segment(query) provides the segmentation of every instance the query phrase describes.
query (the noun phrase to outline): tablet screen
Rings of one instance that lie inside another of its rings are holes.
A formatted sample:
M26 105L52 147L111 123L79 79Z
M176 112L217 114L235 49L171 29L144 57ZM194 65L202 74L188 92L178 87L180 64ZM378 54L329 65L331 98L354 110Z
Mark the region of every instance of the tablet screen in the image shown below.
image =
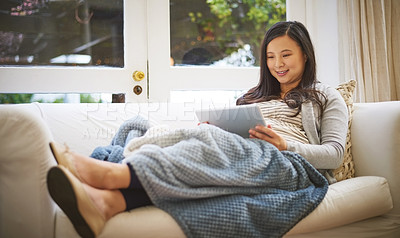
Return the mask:
M202 109L195 112L199 122L208 122L213 125L217 126L225 130L230 132L235 133L245 138L249 138L249 129L253 128L257 125L266 125L260 109L256 104L250 104L248 105L244 105L232 107Z

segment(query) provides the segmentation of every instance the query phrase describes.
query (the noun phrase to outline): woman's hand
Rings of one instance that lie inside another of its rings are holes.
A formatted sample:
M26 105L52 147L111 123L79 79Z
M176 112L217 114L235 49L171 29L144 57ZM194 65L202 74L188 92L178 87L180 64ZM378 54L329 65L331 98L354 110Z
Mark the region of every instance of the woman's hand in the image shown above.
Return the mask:
M280 150L280 151L285 150L287 150L287 144L285 139L279 135L272 129L271 125L266 126L268 127L258 125L254 128L249 130L250 138L255 138L264 140L270 143Z

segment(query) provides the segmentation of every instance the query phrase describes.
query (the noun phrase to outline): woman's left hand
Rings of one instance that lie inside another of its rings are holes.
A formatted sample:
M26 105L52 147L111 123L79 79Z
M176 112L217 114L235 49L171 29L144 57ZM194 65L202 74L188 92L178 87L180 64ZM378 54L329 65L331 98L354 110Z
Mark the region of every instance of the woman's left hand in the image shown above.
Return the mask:
M286 150L287 150L287 145L286 140L275 132L269 124L266 128L265 126L258 125L254 128L249 130L250 138L255 138L264 140L270 143L276 147L281 151Z

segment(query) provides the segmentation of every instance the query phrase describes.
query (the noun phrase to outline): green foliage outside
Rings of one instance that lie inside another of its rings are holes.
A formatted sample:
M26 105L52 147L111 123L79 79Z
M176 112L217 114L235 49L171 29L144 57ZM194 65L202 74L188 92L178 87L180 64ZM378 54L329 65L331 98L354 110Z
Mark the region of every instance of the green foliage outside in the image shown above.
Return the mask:
M80 102L83 103L101 103L102 101L103 100L99 99L98 100L93 97L89 94L80 94Z
M34 99L34 94L0 94L0 104L15 104L30 103L34 102L47 103L64 103L64 96L62 95L50 101L45 101L42 99ZM101 99L97 99L95 98L90 94L80 94L80 103L101 103L102 101Z
M33 95L34 94L0 94L0 103L3 104L16 104L25 103L29 103L32 101Z
M266 30L274 24L285 19L286 13L286 9L285 0L207 0L207 4L208 4L212 13L219 19L218 24L219 27L227 27L227 35L231 34L242 26L254 26L251 28L247 28L248 35L251 35L251 32L257 31L261 29ZM237 8L238 12L236 14L235 12Z
M259 52L260 44L266 31L275 23L286 20L286 0L204 0L208 7L204 8L202 7L195 9L189 9L187 14L192 24L196 24L198 31L198 35L193 37L197 39L195 46L192 42L192 47L202 47L202 44L209 42L211 45L216 44L225 56L235 52L245 44L251 45L258 64ZM176 5L181 4L183 0L174 0Z
M243 41L255 46L256 53L258 49L266 31L274 24L278 22L286 19L286 0L207 0L207 4L209 5L211 11L218 19L217 27L223 29L226 35L222 35L215 40L222 42L234 36L239 36L238 42ZM229 54L230 52L225 52Z

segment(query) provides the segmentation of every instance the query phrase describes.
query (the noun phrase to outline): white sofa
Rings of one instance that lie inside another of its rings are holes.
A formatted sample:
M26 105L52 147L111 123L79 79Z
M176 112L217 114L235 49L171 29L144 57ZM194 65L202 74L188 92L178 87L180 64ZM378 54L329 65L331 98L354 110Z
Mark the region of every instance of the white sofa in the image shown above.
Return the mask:
M48 169L56 164L51 154L48 143L53 140L68 144L72 150L89 155L96 146L108 145L122 121L139 114L148 118L152 124L168 124L174 127L195 127L197 123L194 113L194 105L188 104L155 103L127 104L43 104L34 103L19 105L0 105L0 237L77 237L77 234L69 221L48 195L46 184L46 176ZM352 152L355 165L356 177L330 185L328 193L321 204L309 215L297 224L286 236L291 237L338 237L342 235L349 237L400 237L400 141L400 102L355 104L351 132ZM150 206L122 213L114 217L107 224L99 237L185 237L180 228L168 214L154 207Z

